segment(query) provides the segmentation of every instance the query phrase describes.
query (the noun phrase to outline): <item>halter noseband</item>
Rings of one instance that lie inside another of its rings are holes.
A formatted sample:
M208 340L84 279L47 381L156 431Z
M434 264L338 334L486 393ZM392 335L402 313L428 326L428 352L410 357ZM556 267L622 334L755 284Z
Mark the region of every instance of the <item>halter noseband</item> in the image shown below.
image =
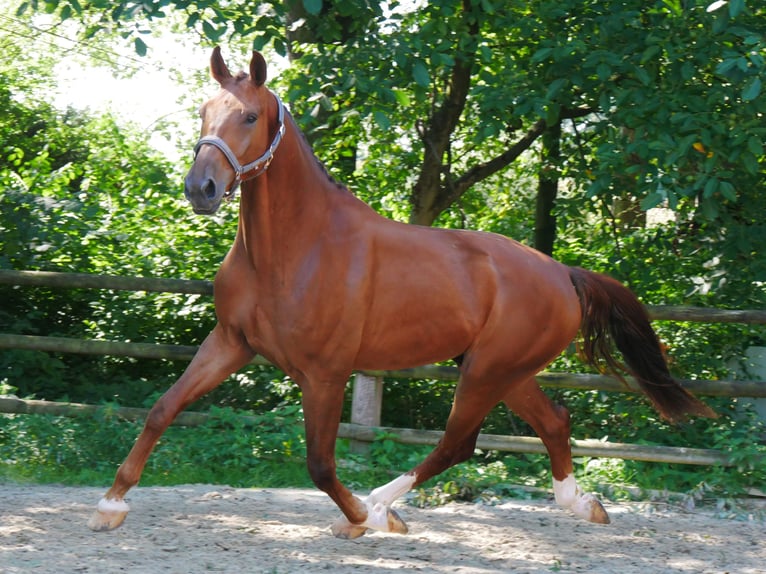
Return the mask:
M199 139L194 148L194 156L195 160L201 147L206 144L212 145L220 150L225 156L235 173L235 178L230 188L224 192L224 198L231 198L244 177L256 172L252 177L256 177L267 170L281 141L285 131L284 114L285 116L284 106L280 98L272 92L278 107L278 120L279 126L276 136L266 151L258 158L252 162L242 165L228 145L223 139L217 136L205 136Z

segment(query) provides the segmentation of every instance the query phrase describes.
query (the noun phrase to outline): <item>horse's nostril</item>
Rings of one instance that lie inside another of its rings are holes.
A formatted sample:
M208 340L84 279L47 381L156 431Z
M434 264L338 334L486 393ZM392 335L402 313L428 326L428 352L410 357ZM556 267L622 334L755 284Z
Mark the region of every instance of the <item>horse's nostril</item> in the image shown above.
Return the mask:
M208 199L214 199L216 195L216 187L215 183L212 179L208 179L202 187L202 191Z

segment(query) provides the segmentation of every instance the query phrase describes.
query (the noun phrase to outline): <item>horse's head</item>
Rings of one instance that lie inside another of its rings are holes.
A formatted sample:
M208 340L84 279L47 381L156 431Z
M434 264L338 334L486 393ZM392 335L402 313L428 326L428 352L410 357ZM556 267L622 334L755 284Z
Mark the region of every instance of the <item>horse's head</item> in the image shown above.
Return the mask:
M284 132L284 109L279 98L264 87L267 69L266 62L260 53L254 51L250 64L250 74L232 75L221 57L220 49L216 47L213 52L210 64L211 75L221 86L221 91L200 108L202 123L201 138L196 145L194 162L185 180L185 194L197 214L213 214L224 199L232 196L240 182L260 175L268 166ZM271 116L276 116L276 120L268 121Z

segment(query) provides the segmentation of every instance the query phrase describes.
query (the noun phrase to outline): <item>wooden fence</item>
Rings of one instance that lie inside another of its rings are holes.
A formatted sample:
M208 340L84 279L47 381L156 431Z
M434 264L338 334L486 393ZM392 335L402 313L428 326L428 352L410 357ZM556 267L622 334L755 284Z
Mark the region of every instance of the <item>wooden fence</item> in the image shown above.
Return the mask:
M395 371L364 371L356 375L350 424L342 424L338 437L350 439L358 445L370 442L382 432L394 440L409 444L437 444L442 432L380 427L380 417L383 377L449 380L457 380L458 372L454 367L429 365L424 367ZM212 282L204 281L106 276L72 273L0 270L0 284L21 286L67 288L83 288L212 295ZM188 346L89 340L10 334L0 334L0 349L24 349L50 352L91 354L188 361L196 351L196 347ZM715 450L620 444L589 440L572 442L574 456L606 457L691 464L730 464L727 454ZM766 311L709 309L681 306L646 306L653 320L766 324ZM638 392L638 387L629 379L626 385L610 376L563 373L540 373L537 380L545 387L627 392ZM98 406L23 400L13 397L0 397L0 413L42 413L72 416L92 415L105 407ZM714 396L766 398L766 381L716 381L695 380L682 382L694 394ZM532 453L545 453L544 447L539 439L530 437L513 437L481 434L476 446L482 449ZM200 424L206 416L201 413L182 413L177 424ZM116 414L129 419L142 418L147 412L143 410L121 407ZM269 364L262 357L255 357L253 364Z

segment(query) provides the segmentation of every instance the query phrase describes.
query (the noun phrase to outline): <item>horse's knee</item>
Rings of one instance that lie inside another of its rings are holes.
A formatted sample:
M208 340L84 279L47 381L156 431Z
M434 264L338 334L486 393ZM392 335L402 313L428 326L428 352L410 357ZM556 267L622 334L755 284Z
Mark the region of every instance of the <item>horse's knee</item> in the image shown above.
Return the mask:
M144 428L151 433L160 434L171 424L175 415L167 406L161 397L152 407L149 412L145 421Z
M316 487L325 492L329 491L334 485L337 480L334 461L328 461L321 459L308 458L307 463L307 467L310 476Z

